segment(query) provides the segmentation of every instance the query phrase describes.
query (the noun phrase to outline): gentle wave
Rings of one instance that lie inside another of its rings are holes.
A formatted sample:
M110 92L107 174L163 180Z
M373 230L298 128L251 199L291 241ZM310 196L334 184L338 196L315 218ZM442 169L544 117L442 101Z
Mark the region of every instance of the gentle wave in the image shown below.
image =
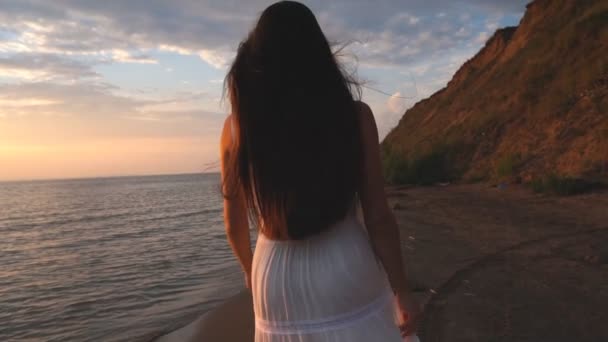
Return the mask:
M0 183L0 233L3 237L0 244L0 341L38 340L53 341L142 341L185 323L242 288L242 276L225 239L222 221L222 199L218 189L219 175L177 175L38 182Z
M128 212L116 214L92 215L68 219L60 219L40 222L19 224L12 224L9 226L7 222L11 220L10 218L6 220L0 220L0 223L5 223L7 232L39 227L62 225L73 223L101 221L106 221L112 219L130 217L134 215L138 215L147 214L154 211L154 208L150 208L147 212ZM199 215L218 213L222 210L218 208L210 209L170 215L166 215L158 217L137 219L126 220L120 223L125 223L142 222L176 218L187 217Z

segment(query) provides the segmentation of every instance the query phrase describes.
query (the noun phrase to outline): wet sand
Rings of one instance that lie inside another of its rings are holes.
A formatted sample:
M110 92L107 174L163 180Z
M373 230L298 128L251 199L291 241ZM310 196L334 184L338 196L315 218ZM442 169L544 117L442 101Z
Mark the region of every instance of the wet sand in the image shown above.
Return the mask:
M608 263L608 192L561 198L534 195L522 188L514 187L501 190L481 185L457 185L444 187L388 189L390 203L400 224L404 257L416 295L425 305L425 315L419 333L422 341L608 341ZM158 340L162 342L183 341L253 341L253 319L250 294L243 292L188 326Z

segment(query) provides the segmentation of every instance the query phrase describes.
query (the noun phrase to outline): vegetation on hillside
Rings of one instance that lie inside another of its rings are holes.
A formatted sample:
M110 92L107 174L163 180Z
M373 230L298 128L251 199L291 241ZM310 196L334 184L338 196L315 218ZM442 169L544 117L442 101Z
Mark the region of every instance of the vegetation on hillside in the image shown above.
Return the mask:
M457 178L457 170L452 168L451 156L450 151L443 147L436 147L427 154L407 159L400 153L394 152L389 149L383 150L383 165L385 178L389 183L396 184L432 185L436 183L447 182Z
M429 184L446 181L520 181L530 184L536 189L559 189L555 191L544 190L539 192L571 193L560 189L587 188L578 184L594 184L608 177L608 113L608 38L608 2L599 0L536 0L531 3L518 26L498 30L479 53L461 67L446 87L407 111L398 124L388 135L382 144L384 157L385 175L389 181L396 183Z
M603 187L603 184L599 182L595 182L578 178L566 177L561 177L551 173L550 175L532 180L530 183L532 190L537 193L560 195L564 196L571 195L581 194L600 187Z

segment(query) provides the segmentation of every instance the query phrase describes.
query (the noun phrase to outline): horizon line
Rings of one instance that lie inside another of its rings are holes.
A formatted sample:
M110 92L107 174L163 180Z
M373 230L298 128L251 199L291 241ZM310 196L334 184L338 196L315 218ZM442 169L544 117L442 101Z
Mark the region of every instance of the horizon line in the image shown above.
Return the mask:
M0 183L36 182L53 181L85 180L102 179L117 178L140 177L168 176L178 176L193 175L216 174L220 171L199 171L197 172L169 173L161 173L139 174L105 175L94 176L74 177L41 178L25 179L0 179Z

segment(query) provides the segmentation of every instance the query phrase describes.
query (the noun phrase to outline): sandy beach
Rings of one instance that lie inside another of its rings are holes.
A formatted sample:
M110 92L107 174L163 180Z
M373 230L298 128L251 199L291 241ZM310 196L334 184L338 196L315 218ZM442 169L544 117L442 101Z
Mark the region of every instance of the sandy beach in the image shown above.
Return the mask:
M608 227L608 192L561 198L540 196L518 187L501 190L480 185L451 187L419 188L393 191L391 196L396 215L402 227L405 259L420 296L426 303L425 318L419 332L423 341L598 341L608 339L608 309Z
M391 205L400 224L405 262L412 279L415 293L425 305L425 316L419 332L422 341L599 341L608 339L608 285L608 192L595 193L573 197L551 197L536 195L521 187L510 187L502 190L482 185L458 185L442 187L418 188L388 188ZM242 292L186 327L160 338L157 342L190 341L252 341L253 323L250 294Z

